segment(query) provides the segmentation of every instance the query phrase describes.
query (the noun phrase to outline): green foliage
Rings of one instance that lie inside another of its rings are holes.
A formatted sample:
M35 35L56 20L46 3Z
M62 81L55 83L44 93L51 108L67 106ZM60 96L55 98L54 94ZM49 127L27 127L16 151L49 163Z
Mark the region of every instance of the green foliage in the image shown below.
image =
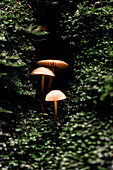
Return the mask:
M31 34L31 38L34 35L40 36L48 33L44 32L40 33L40 26L36 25L34 22L35 18L34 20L32 13L33 12L26 1L21 2L11 1L4 1L4 5L2 9L0 10L1 20L1 28L0 35L1 47L1 51L0 58L1 56L0 62L2 65L14 67L22 67L29 63L29 57L28 52L31 52L36 49L34 48L33 43L29 38L30 38L28 34Z
M62 39L67 43L71 54L73 58L73 71L74 73L73 78L73 82L71 82L70 87L71 88L68 92L69 100L67 104L68 110L68 116L73 114L72 118L72 123L68 120L67 127L67 133L65 133L66 128L65 126L62 134L64 140L68 138L69 142L69 149L64 157L65 161L64 166L70 168L68 165L69 160L73 160L73 161L69 164L79 169L85 168L88 169L107 169L107 164L112 166L112 161L110 162L111 153L112 141L111 135L109 135L109 129L112 135L112 130L109 125L113 125L113 95L112 97L113 89L113 39L112 28L113 30L112 19L113 12L112 9L112 3L105 4L100 2L98 8L96 3L91 3L85 2L82 4L78 4L75 12L71 11L67 11L62 13L62 19L60 23ZM87 124L85 120L88 115L89 122L91 121L92 123ZM102 137L104 132L106 135L108 131L108 136ZM74 156L76 160L78 156L79 153L79 160L74 161ZM65 149L68 144L64 144L64 155ZM81 118L77 119L78 115L81 115ZM68 156L70 152L71 159ZM68 134L68 137L67 137L63 135ZM79 145L80 142L80 146L77 148L75 147ZM70 147L73 152L69 151ZM95 122L93 125L93 117ZM73 130L77 128L77 132ZM87 128L85 133L85 127ZM78 130L81 133L77 133Z
M113 79L112 75L108 75L110 76L106 76L104 82L104 84L101 89L101 95L102 93L100 100L104 101L105 99L108 100L108 98L112 98L113 96ZM112 106L112 101L111 104ZM109 100L109 102L110 102L110 101Z
M1 98L3 104L2 104L1 108L5 109L3 105L4 105L4 99L9 108L12 104L11 103L9 107L8 101L10 100L14 100L15 99L10 97L15 93L16 97L21 95L26 96L31 96L35 94L36 94L36 90L33 90L33 86L29 79L30 72L31 66L31 62L32 58L35 54L35 47L34 40L41 40L48 33L45 31L41 32L40 30L40 26L37 24L37 20L33 17L33 11L31 6L25 1L5 1L5 0L1 3L0 16L1 16L0 23L0 63L1 71L0 75L1 81L1 88L2 94L5 94Z
M62 14L61 28L63 29L62 35L62 39L66 41L69 45L70 51L72 51L72 55L74 56L74 66L73 64L75 74L74 75L74 81L71 85L72 91L70 92L72 96L76 94L74 102L76 104L80 104L81 107L90 111L97 110L103 107L103 111L99 111L100 116L106 109L104 116L110 115L112 112L112 104L113 100L112 95L113 67L113 40L112 31L113 27L112 22L112 18L113 12L111 3L102 6L101 1L98 8L96 4L84 2L83 4L79 3L75 12L74 13L67 12ZM106 104L105 109L103 106L104 102ZM107 107L109 108L107 111ZM106 80L109 79L109 81ZM79 110L79 105L78 108Z
M42 117L41 113L37 112L32 110L28 110L26 119L23 113L21 113L21 120L15 122L16 126L13 122L12 131L11 129L12 134L5 129L5 133L1 132L0 135L7 139L2 144L1 142L2 153L0 156L2 166L12 168L25 168L38 169L42 168L49 169L50 165L52 169L71 169L75 168L82 169L104 168L106 169L110 165L112 156L113 142L112 144L113 137L112 132L113 134L113 129L111 125L113 123L112 119L106 122L101 121L95 117L95 114L91 112L83 113L85 112L77 112L79 113L69 115L69 112L65 117L64 122L59 119L60 122L62 123L61 126L56 126L53 121L52 121L47 117ZM3 164L5 160L5 165Z

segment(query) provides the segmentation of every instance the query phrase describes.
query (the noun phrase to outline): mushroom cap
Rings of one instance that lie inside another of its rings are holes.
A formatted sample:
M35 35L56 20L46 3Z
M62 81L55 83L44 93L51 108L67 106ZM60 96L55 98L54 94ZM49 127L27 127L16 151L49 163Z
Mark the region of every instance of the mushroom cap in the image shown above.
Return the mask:
M53 90L49 92L46 96L45 101L57 101L66 99L66 97L64 93L59 90Z
M51 70L48 68L42 67L40 67L36 69L30 74L33 75L45 75L55 77L55 75L52 70Z
M69 66L66 62L59 60L48 59L46 60L41 60L36 63L43 66L54 67L58 69L64 69L69 67Z

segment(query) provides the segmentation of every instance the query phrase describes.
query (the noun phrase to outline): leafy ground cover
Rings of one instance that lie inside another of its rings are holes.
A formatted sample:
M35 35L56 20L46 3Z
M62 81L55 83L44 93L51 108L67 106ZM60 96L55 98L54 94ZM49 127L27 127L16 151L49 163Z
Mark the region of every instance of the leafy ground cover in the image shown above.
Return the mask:
M1 157L1 162L0 166L6 168L15 169L19 168L42 169L40 168L49 169L69 169L73 168L80 169L112 169L113 143L113 137L112 116L108 121L103 121L95 117L95 113L91 112L79 112L75 114L75 109L71 108L74 112L69 110L66 116L65 110L60 117L58 121L62 124L59 126L57 126L54 121L47 117L42 116L42 114L32 110L28 110L26 117L23 116L23 113L21 113L21 119L16 121L15 123L11 121L12 126L5 122L3 122L2 127L3 131L0 132L1 140L1 152L0 159ZM61 118L65 116L66 118Z
M59 33L62 39L66 42L70 52L72 65L69 67L72 71L72 79L68 86L64 91L68 98L62 102L58 102L58 124L54 120L54 112L53 103L49 102L45 103L44 99L41 101L48 116L42 114L42 106L38 99L39 91L36 87L41 85L35 78L30 76L30 71L35 67L36 59L31 64L31 56L34 52L27 50L35 47L34 43L29 41L30 38L27 33L23 40L29 44L20 45L26 48L22 50L15 39L26 32L23 24L19 26L16 24L19 30L14 29L9 31L6 26L7 23L4 21L1 32L2 37L1 42L1 65L2 69L1 78L2 82L1 91L5 93L1 98L0 119L0 169L73 169L90 170L96 169L109 170L113 169L113 56L112 11L112 3L100 3L98 4L86 1L86 3L81 4L78 3L74 12L69 9L69 6L61 13L61 17L59 25ZM7 37L10 32L11 38L15 37L11 42L17 43L9 52L8 46L4 46L10 41ZM27 7L31 8L24 2L23 6L18 5L14 1L15 9L20 8L20 10ZM11 17L6 6L2 9L7 12L8 17ZM12 60L13 53L19 57ZM24 17L29 16L23 12ZM30 58L25 58L27 53ZM14 67L14 64L19 65L19 67ZM27 30L32 30L30 26ZM11 62L6 62L7 58ZM29 32L33 37L32 31ZM71 1L70 5L74 5ZM34 33L38 33L36 29ZM21 64L17 62L21 60ZM32 28L37 27L32 25ZM27 22L26 27L29 25ZM4 42L3 34L5 38ZM3 53L5 49L5 55ZM22 64L24 62L24 67Z

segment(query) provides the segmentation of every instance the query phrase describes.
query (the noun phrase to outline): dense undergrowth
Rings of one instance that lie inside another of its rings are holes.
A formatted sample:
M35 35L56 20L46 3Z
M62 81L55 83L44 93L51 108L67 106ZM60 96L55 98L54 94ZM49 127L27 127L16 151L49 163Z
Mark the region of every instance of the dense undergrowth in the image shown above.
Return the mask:
M112 17L113 13L112 8L112 1L106 2L99 2L97 3L93 1L81 4L81 3L76 4L75 11L70 9L69 6L72 7L74 2L70 2L65 6L66 10L62 10L58 29L58 33L66 44L69 49L71 62L72 78L67 90L64 91L68 98L62 102L58 102L58 124L54 120L54 112L53 103L42 101L45 111L49 116L42 115L42 106L38 99L39 90L37 90L37 84L40 89L40 82L34 78L30 77L30 73L34 68L38 59L34 57L36 54L34 50L36 44L30 39L42 39L39 37L45 38L46 32L40 32L39 25L35 33L38 37L34 37L32 29L36 27L35 21L31 29L27 21L33 17L31 17L23 12L24 18L28 17L25 26L23 23L18 23L18 18L12 19L11 24L9 24L10 21L1 20L1 52L1 66L2 70L1 77L1 89L2 93L1 98L0 119L1 117L0 132L0 168L11 169L70 169L93 170L98 169L102 170L113 169L113 48ZM8 12L7 5L1 10L2 18L4 19L3 11ZM24 8L31 9L28 4L23 1ZM15 9L19 8L22 9L22 5L18 6L14 0ZM11 17L9 14L5 13L7 17ZM9 1L3 1L5 2L12 3ZM12 4L8 4L9 8ZM33 56L35 59L31 60Z

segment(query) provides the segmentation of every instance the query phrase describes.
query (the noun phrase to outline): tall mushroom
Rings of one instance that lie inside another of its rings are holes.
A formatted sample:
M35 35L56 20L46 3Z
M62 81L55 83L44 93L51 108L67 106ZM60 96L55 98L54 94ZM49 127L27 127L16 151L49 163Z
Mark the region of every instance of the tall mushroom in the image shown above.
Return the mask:
M53 90L49 92L46 96L45 101L54 101L55 115L55 119L57 122L57 101L66 99L66 97L64 93L59 90Z
M46 60L41 60L37 62L37 64L43 66L50 67L52 70L53 71L56 69L65 69L69 67L69 65L65 62L61 60L58 60L48 59ZM52 81L52 77L50 77L49 84L48 83L48 88L46 89L50 89Z
M55 69L64 69L69 67L69 65L65 62L61 60L48 59L46 60L41 60L37 62L37 64L42 66L51 67L51 68L54 72Z
M42 75L41 89L41 96L42 96L44 89L44 77L47 76L55 77L54 73L53 72L53 71L48 68L42 67L40 67L38 68L33 71L32 71L31 75Z

